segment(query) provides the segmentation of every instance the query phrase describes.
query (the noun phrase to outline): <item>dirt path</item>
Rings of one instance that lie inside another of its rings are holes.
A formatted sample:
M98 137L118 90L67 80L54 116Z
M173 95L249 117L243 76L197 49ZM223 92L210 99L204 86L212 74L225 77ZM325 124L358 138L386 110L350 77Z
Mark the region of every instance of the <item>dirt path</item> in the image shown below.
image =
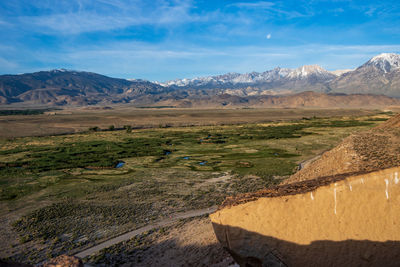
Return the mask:
M155 228L162 227L166 226L175 222L181 219L189 218L203 215L212 213L217 210L217 206L207 208L198 210L193 210L181 213L178 213L172 216L172 218L165 219L160 221L143 227L126 233L116 237L108 240L93 247L84 250L74 255L80 258L86 257L98 252L103 249L109 247L113 245L130 239L138 235Z
M311 163L320 158L321 158L322 154L325 152L327 151L325 151L316 156L310 159L305 160L303 161L298 164L299 168L299 170L302 170L303 169Z

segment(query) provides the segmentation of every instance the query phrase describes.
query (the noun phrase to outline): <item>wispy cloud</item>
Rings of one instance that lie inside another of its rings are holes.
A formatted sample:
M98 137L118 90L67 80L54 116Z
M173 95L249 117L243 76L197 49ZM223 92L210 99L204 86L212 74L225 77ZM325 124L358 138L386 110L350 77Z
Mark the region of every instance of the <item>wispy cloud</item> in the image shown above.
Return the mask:
M10 23L5 21L1 19L0 20L0 26L6 26L10 25Z
M259 17L248 16L247 12L251 9L260 16L267 18L281 17L289 19L311 16L312 12L306 9L296 9L286 8L281 2L270 2L266 1L233 3L226 6L238 8L241 12L234 14L223 9L203 11L196 10L196 3L190 0L157 0L151 1L129 0L125 1L117 0L100 0L95 2L87 0L72 0L63 2L59 5L55 5L53 1L31 1L25 2L19 6L15 3L10 5L15 9L25 8L32 11L27 14L7 17L10 22L35 32L50 34L77 34L89 32L106 31L144 25L171 28L194 23L214 22L241 25L257 24ZM2 20L0 15L0 26Z
M32 28L36 31L41 31L64 34L75 34L84 32L103 31L125 28L130 26L145 25L153 25L157 26L168 25L179 25L195 21L207 20L207 16L201 16L190 13L193 6L190 1L173 1L155 0L150 3L141 1L109 1L105 0L97 1L95 5L92 1L78 0L66 1L70 3L61 7L57 7L54 3L45 1L41 2L35 2L30 3L31 7L36 9L43 10L43 13L38 15L34 14L27 16L17 16L16 22Z
M278 2L259 1L257 2L242 2L230 4L227 6L236 7L242 9L252 9L257 11L262 12L266 15L271 17L274 16L283 16L288 19L303 17L310 16L314 14L310 10L300 11L293 8L293 7L289 9L285 7L282 3ZM300 4L296 6L298 8L303 6Z
M259 9L260 8L264 9L268 9L276 5L275 4L274 2L263 1L260 1L256 2L242 2L230 4L229 6L235 6L241 8L249 8L253 9L255 8Z
M3 68L7 69L12 70L16 69L18 66L18 64L9 60L5 59L1 57L0 58L0 64L2 67Z

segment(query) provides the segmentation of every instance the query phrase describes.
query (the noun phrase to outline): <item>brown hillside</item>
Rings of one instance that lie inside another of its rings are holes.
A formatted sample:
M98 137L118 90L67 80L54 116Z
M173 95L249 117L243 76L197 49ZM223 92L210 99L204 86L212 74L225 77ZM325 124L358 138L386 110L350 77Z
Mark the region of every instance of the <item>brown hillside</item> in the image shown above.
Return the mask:
M390 130L388 131L397 130L398 131L400 127L400 114L398 114L398 115L394 117L382 124L376 127L375 126L375 130Z
M157 96L156 103L153 96L147 96L144 98L138 98L130 102L136 105L151 105L166 106L189 107L204 107L217 108L226 107L224 108L241 107L268 108L321 108L361 108L376 109L400 106L400 99L392 98L382 95L367 95L357 94L353 95L337 94L329 94L307 91L290 95L269 95L241 96L225 94L215 95L202 95L198 92L194 95L183 96L181 91L177 91L168 95Z
M333 149L325 153L318 159L313 162L287 179L284 183L285 184L301 181L314 179L319 177L336 175L359 172L369 172L392 167L400 165L400 114L379 126L374 128L369 131L356 134L346 138L343 142Z

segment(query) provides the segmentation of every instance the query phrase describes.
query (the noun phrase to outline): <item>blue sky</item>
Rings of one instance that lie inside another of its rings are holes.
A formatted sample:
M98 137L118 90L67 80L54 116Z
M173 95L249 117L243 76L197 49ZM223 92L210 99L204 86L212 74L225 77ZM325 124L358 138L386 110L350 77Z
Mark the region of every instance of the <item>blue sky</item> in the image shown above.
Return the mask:
M329 70L357 67L374 55L384 52L400 53L400 1L309 0L305 1L240 1L204 0L200 1L178 0L141 0L12 0L0 2L0 74L12 74L59 68L90 71L121 78L138 78L163 81L172 79L237 72L265 71L277 66L293 68L308 64L318 64Z

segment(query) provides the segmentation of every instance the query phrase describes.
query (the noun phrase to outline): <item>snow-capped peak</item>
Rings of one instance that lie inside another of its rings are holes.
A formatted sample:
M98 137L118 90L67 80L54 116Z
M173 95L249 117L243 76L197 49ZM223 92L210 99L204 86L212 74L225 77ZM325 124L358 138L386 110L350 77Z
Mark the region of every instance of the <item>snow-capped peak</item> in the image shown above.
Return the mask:
M387 73L395 69L399 69L400 67L400 56L399 54L391 53L383 53L381 54L376 56L369 60L365 65L371 66L371 65L376 67L381 70L385 73Z
M53 73L62 72L66 72L69 70L62 68L58 69L53 69L49 71L51 72L55 72Z
M85 71L80 71L69 69L62 68L58 69L53 69L48 72L57 73L70 73L72 74L85 73Z
M341 75L355 70L353 69L337 69L339 70L334 70L329 72L337 76L341 76Z
M329 78L327 77L335 76L329 72L318 65L305 65L296 69L295 69L289 73L288 77L291 78L306 78L311 75L323 76Z
M259 83L265 83L279 81L283 79L287 79L291 80L296 79L307 79L310 77L320 79L325 81L330 80L337 76L317 65L307 65L296 69L277 68L263 72L254 72L241 74L239 73L229 73L221 75L213 76L199 77L191 79L179 79L157 84L167 87L170 86L176 86L180 87L187 86L192 86L196 87L203 86L212 86L231 85L244 84L251 85Z

